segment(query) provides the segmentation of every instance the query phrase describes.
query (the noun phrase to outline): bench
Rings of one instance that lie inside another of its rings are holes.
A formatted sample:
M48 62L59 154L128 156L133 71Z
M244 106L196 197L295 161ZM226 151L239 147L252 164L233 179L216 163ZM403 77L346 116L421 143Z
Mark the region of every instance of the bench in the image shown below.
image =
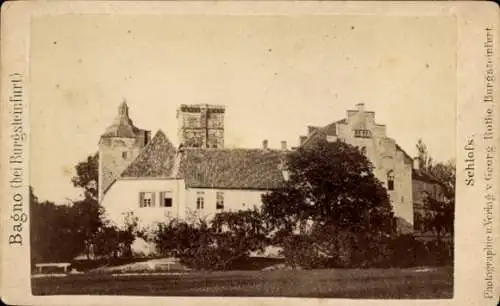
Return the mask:
M42 273L43 269L46 268L61 268L66 274L68 271L68 269L71 264L69 263L38 263L40 264L35 264L35 266L38 270L39 273Z

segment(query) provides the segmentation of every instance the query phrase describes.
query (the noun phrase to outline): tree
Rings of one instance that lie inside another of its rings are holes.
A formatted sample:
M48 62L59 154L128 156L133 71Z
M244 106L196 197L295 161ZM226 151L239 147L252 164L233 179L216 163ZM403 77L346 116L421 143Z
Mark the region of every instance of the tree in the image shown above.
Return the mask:
M137 226L137 220L132 216L127 216L127 225L125 229L119 229L103 222L103 209L97 201L98 195L98 183L99 155L96 153L87 157L86 160L80 162L75 166L76 174L72 179L72 183L76 187L84 188L84 198L73 203L75 229L80 236L81 241L83 242L85 253L89 259L95 256L102 257L116 257L120 255L130 255L130 246L133 240Z
M439 194L427 192L424 201L425 207L428 211L424 219L424 227L434 231L437 236L437 240L440 241L443 234L448 233L453 234L453 229L455 202L455 189L456 169L454 160L443 162L434 162L423 140L419 139L416 146L419 155L418 157L421 162L420 169L435 179L441 191Z
M103 226L99 228L94 237L94 243L95 247L94 252L97 257L103 257L109 259L115 259L119 257L127 257L132 255L131 249L131 245L135 238L131 228L121 230L114 226L109 225L107 226Z
M61 261L67 261L72 259L77 255L83 252L84 247L78 234L74 229L73 216L73 211L70 206L62 205L56 205L50 201L40 202L34 193L33 188L30 187L30 212L31 218L30 231L31 263Z
M95 255L96 241L97 243L96 237L97 233L101 230L104 225L102 220L103 210L95 198L88 196L83 199L75 202L74 202L71 208L73 212L73 222L74 230L78 233L81 243L83 243L85 253L88 259L93 258Z
M454 160L450 160L446 162L429 162L421 169L435 180L435 186L438 189L431 192L426 192L424 199L425 215L420 217L422 224L426 231L432 231L435 235L436 240L430 241L427 245L427 249L429 253L429 258L436 263L451 263L453 259L453 242L455 205L455 191L456 169ZM427 160L433 161L423 142L420 138L416 148L419 149L419 158L427 157Z
M157 247L163 255L179 258L181 263L196 269L213 270L224 270L231 269L236 264L245 262L253 251L262 251L267 245L267 230L259 210L246 210L234 212L222 212L215 215L211 222L200 220L189 222L173 219L168 222L159 224L155 240Z
M233 212L223 212L216 214L211 224L214 233L212 253L217 260L215 264L218 269L225 270L232 266L235 262L247 260L251 252L259 251L263 251L268 243L267 234L268 236L268 230L259 211L256 209Z
M429 170L431 168L433 161L428 152L427 147L421 138L419 138L416 145L417 151L417 157L419 165L419 168L425 171Z
M359 149L341 141L332 142L320 141L308 148L302 147L288 155L287 162L289 173L289 179L284 187L263 196L263 210L268 221L274 226L275 242L286 248L288 240L294 235L308 235L310 244L306 249L315 251L313 255L326 258L331 262L345 262L350 265L356 265L369 258L361 258L367 249L372 250L372 245L377 246L381 241L394 233L394 218L386 189L373 173L373 166ZM363 248L359 247L362 242Z
M442 191L442 195L437 197L429 192L424 200L427 209L434 213L432 215L428 220L428 227L434 230L437 236L437 240L440 241L443 235L447 233L453 234L454 230L455 191L455 166L453 160L446 163L440 162L430 167L429 171L438 181Z
M78 163L75 167L76 175L71 180L74 186L83 188L87 197L89 196L95 199L99 198L98 197L98 182L99 156L98 153L88 156L86 160Z

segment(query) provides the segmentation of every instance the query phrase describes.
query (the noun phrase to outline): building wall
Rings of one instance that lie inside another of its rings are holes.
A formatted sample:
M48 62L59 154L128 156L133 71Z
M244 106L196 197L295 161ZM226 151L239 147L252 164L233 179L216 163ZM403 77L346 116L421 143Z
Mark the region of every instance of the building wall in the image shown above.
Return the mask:
M104 192L114 180L120 176L120 175L139 154L141 150L147 142L145 134L141 137L133 138L113 137L101 138L99 145L99 193L100 191L99 199L102 200Z
M263 190L248 190L226 189L193 188L192 188L188 188L186 191L186 216L197 217L211 218L217 213L223 211L234 211L252 209L255 207L260 208L262 205L262 195L269 191ZM222 192L224 196L224 207L222 210L216 208L217 196L217 192ZM197 209L197 197L204 197L204 204L202 209Z
M105 215L107 219L118 225L123 225L124 218L124 214L128 212L133 212L134 216L138 216L140 225L149 226L157 222L162 222L174 217L185 217L185 189L183 180L175 179L144 179L138 178L136 179L121 179L116 181L107 192L105 197L101 203L105 210ZM155 203L154 207L140 207L140 192L155 192ZM172 207L160 207L160 192L170 191L172 198Z
M394 177L394 189L388 191L395 216L402 218L401 222L408 223L399 227L404 232L409 232L413 224L413 205L412 182L412 171L413 161L406 156L397 146L395 141L386 136L386 126L376 124L375 119L375 114L364 110L363 106L359 105L357 110L349 110L347 113L347 120L336 123L336 136L327 136L328 141L334 141L338 138L345 142L363 149L366 155L373 165L375 175L388 189L388 175L391 170ZM369 135L361 131L368 131Z
M225 110L223 106L203 104L199 104L197 105L181 105L177 112L178 126L178 132L179 142L183 144L187 147L216 148L224 148L224 116Z

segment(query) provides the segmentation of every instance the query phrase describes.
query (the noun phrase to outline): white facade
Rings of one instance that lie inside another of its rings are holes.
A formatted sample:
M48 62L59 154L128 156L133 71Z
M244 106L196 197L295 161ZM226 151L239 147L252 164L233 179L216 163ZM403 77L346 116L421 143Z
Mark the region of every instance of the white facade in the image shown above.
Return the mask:
M201 217L212 218L216 213L224 211L234 211L252 209L255 207L259 209L262 205L262 195L270 191L260 190L249 190L227 189L191 188L186 189L186 210L188 215L191 214ZM200 207L200 198L203 198L203 207ZM222 204L222 209L220 204Z
M216 213L224 211L233 211L260 208L262 204L262 195L269 191L262 190L213 189L209 188L186 188L183 179L117 179L106 194L102 203L105 210L106 219L119 226L123 226L125 221L125 215L130 212L139 219L139 226L148 227L156 223L168 221L169 219L176 218L187 220L193 218L211 219ZM154 194L151 205L145 206L140 194ZM171 207L165 207L163 202L165 193L172 198Z
M169 219L179 217L184 219L186 210L185 205L186 202L184 181L179 179L143 179L139 178L127 179L116 180L106 194L101 204L105 210L105 215L106 219L119 226L124 225L124 218L126 213L131 212L139 219L139 225L147 227L159 222L163 222ZM143 206L141 199L141 195L147 193L154 194L154 198L150 206ZM164 199L161 198L162 194L167 194L171 199L171 206L167 208L164 204Z

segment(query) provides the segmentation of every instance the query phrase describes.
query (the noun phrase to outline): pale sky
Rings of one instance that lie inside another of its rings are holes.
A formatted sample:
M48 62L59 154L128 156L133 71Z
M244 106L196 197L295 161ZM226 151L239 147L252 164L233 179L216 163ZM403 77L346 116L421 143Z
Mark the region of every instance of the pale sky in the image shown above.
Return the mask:
M290 146L297 146L299 136L306 133L307 125L324 125L344 117L347 109L352 109L356 103L363 102L368 110L375 111L376 122L387 125L387 134L411 155L416 155L415 144L421 136L436 160L447 160L455 156L456 48L455 19L444 17L297 16L153 16L64 15L37 17L32 20L30 83L31 131L31 183L42 200L64 201L65 197L76 198L79 192L70 182L76 164L97 150L99 136L112 121L122 100L126 98L135 126L153 131L162 130L177 145L176 109L179 104L202 103L226 105L225 142L227 147L260 147L262 139L268 139L270 146L278 148L281 140L286 140Z

